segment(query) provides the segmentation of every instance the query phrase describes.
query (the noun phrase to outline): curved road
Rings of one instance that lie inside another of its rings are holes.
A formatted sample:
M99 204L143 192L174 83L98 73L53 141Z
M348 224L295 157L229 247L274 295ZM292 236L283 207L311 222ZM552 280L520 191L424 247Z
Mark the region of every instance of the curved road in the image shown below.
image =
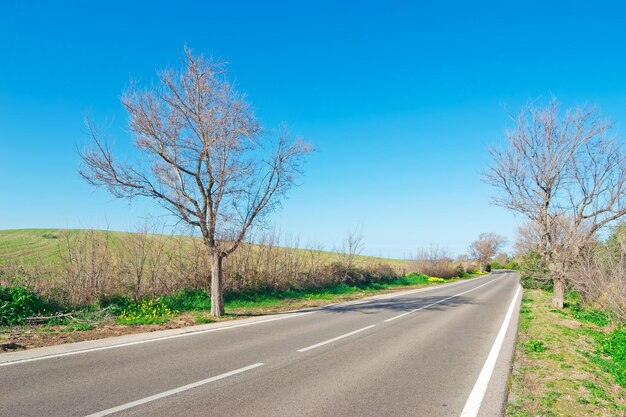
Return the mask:
M517 325L520 293L517 273L499 272L479 278L417 291L407 291L306 311L81 343L0 355L0 416L7 416L175 416L439 416L499 416L506 392L506 384Z

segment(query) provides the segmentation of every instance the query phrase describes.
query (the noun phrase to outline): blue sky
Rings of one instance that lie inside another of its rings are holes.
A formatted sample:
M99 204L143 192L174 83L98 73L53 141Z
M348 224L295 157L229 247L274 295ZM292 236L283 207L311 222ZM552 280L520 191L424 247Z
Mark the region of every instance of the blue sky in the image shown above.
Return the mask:
M0 4L0 229L35 227L91 227L121 230L136 228L145 217L162 213L151 201L135 201L131 206L85 184L77 175L78 152L88 141L82 119L86 113L99 123L110 123L109 136L120 153L130 152L125 115L118 98L132 77L148 84L158 69L177 64L185 42L197 52L228 60L232 77L247 96L265 127L273 128L284 122L318 149L305 168L305 175L273 218L274 227L284 235L299 238L300 243L335 248L352 228L362 227L366 254L408 258L420 246L435 244L461 254L480 232L497 232L514 239L519 218L489 202L493 190L479 180L489 161L485 148L502 141L504 129L511 126L506 110L516 112L525 101L555 95L567 106L594 102L616 124L615 133L623 137L626 118L626 45L625 7L616 2L441 2L235 2L108 2L17 2Z

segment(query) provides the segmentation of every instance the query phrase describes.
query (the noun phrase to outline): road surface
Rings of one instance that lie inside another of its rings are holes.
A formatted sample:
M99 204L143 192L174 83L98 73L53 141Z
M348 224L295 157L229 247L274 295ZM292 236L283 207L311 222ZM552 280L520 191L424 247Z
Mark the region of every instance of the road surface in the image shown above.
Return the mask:
M0 416L309 416L500 416L515 335L520 297L518 274L511 272L501 272L453 284L399 293L311 310L195 327L31 350L0 355Z

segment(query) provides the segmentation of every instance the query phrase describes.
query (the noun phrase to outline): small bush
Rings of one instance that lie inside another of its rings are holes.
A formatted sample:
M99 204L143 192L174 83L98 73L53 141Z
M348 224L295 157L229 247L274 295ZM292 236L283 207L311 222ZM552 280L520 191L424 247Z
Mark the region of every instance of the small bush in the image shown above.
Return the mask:
M45 310L46 304L33 292L23 287L15 286L9 287L0 287L0 325L16 325L24 323L25 318L41 313Z
M514 270L520 271L520 265L516 260L512 260L505 265L505 269Z
M405 286L423 284L427 282L428 277L422 274L414 273L408 273L404 277L400 277L395 279L391 279L388 283L389 286Z
M524 344L526 348L526 352L529 353L540 353L545 351L546 349L544 342L538 339L530 339L529 341Z
M522 276L520 282L523 287L529 289L540 289L544 290L551 291L553 286L552 280L544 280L536 279L529 277Z
M533 289L552 290L553 285L549 270L537 252L531 252L519 258L519 268L521 279L521 284L524 288Z
M122 310L117 319L118 323L126 325L147 324L162 324L168 321L170 318L175 316L178 312L172 309L160 298L147 298L140 301L130 303L127 307Z
M199 290L183 290L178 292L168 295L162 297L163 301L171 310L182 311L211 310L211 302L207 291Z
M437 283L441 283L445 282L445 279L437 277L430 277L426 279L428 282Z
M489 272L490 270L499 269L506 269L504 265L495 260L488 263L487 268L489 268Z
M84 323L77 323L79 324L75 324L65 327L67 328L60 330L63 332L76 332L92 330L94 327L91 325Z

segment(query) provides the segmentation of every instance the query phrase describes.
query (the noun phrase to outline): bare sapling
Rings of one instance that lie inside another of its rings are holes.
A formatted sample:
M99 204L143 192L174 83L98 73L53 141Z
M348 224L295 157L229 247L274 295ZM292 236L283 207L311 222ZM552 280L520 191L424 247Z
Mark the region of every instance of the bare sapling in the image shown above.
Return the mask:
M364 248L363 239L363 232L361 227L359 227L349 231L345 239L343 240L341 249L339 253L342 263L346 271L350 271L355 266L355 262L358 257L362 253Z

